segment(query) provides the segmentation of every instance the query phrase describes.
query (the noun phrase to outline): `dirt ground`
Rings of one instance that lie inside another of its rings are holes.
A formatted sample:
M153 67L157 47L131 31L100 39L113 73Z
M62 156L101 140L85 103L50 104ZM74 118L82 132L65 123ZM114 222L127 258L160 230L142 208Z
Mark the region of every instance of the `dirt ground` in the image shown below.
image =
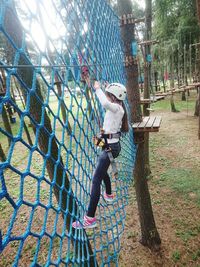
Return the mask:
M138 241L140 238L140 229L134 186L130 192L130 204L127 210L126 228L122 240L122 248L119 259L119 266L122 267L128 266L133 267L137 266L146 267L168 267L175 266L200 267L200 186L198 187L200 179L200 140L198 140L198 118L194 117L192 112L186 110L176 113L164 111L155 111L153 115L161 114L162 118L161 127L159 133L150 133L150 158L152 175L148 182L156 225L162 241L160 252L154 252L143 246ZM192 175L182 179L180 173L188 172ZM163 173L171 172L171 178L165 180ZM191 187L184 186L183 182L193 182Z

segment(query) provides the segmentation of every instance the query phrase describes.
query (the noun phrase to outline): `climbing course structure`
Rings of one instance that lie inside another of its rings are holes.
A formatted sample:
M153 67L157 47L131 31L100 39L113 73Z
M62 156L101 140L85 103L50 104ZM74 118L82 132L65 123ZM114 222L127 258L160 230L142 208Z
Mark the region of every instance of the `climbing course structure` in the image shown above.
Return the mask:
M91 190L92 177L99 151L93 142L93 136L100 131L104 112L93 92L92 85L95 79L99 80L104 88L105 81L126 83L123 62L123 45L120 37L119 22L118 18L105 0L16 0L0 0L0 77L1 81L0 110L0 244L0 266L118 266L118 258L120 250L120 242L124 228L125 218L125 208L128 203L128 189L131 182L136 149L133 143L133 133L130 126L130 132L121 138L122 151L117 160L118 178L112 178L112 186L115 197L114 203L108 205L103 197L104 188L102 184L102 196L99 203L97 213L98 227L90 230L74 229L71 224L77 220L81 220L86 212ZM86 83L82 76L83 65L89 72L90 84ZM9 121L7 106L12 108L11 120Z

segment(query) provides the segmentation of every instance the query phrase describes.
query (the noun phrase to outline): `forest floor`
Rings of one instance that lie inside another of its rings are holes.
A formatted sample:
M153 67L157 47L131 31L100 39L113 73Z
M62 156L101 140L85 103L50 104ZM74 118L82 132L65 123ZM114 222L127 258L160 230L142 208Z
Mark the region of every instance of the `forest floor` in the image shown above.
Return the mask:
M122 248L119 259L119 267L133 267L137 266L146 267L168 267L175 266L200 267L200 140L198 140L198 118L193 116L196 93L183 105L180 100L181 95L176 96L176 103L181 111L173 114L170 110L169 99L155 104L155 110L152 116L157 115L162 115L162 120L161 127L159 132L150 134L150 154L151 176L148 183L156 225L162 242L160 251L154 252L143 246L138 242L140 238L140 227L134 187L130 188L130 203L127 209L126 225L122 240Z

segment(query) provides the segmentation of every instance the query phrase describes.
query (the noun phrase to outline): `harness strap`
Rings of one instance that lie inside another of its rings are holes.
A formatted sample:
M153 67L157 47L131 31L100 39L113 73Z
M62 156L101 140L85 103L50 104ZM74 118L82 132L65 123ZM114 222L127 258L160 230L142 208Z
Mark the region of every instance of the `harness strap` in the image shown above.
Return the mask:
M102 133L101 136L102 138L106 139L119 138L121 137L121 132L117 132L117 133L106 134Z
M117 166L111 151L111 148L108 148L105 150L107 153L111 164L113 176L116 178L117 178L118 173Z
M112 150L110 146L109 147L108 139L116 138L120 138L121 136L121 132L109 134L104 134L102 129L102 131L98 136L97 135L95 139L96 141L96 145L99 146L102 141L103 138L104 140L104 144L102 146L105 150L108 155L112 169L113 176L116 178L117 178L118 172L116 163L114 158L112 154Z

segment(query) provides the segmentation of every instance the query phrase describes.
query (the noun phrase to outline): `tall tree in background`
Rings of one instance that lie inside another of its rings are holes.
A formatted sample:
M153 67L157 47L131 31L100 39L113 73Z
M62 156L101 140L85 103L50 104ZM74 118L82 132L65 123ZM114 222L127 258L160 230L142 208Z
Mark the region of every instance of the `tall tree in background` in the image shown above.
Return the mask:
M190 44L196 43L198 41L200 34L199 26L198 25L196 15L196 4L195 0L187 1L189 0L181 0L177 1L171 0L166 1L160 0L154 0L154 17L153 38L158 39L162 45L163 42L163 47L167 46L171 46L173 41L174 59L175 67L176 69L179 61L180 68L184 69L183 63L183 57L184 45L186 49L186 53L189 53ZM183 73L180 75L183 76ZM182 51L182 53L178 52Z
M200 0L196 0L196 4L197 14L197 18L200 25Z
M151 79L151 45L149 44L145 44L144 47L144 98L146 99L150 99ZM145 41L149 41L151 40L152 32L152 0L145 0L145 6L146 4L145 11L145 36L144 34ZM149 155L149 134L147 131L144 136L144 140L145 168L145 176L149 176L151 171L150 172ZM149 107L149 104L144 104L143 107L143 112L144 116L149 116L150 114L148 107Z
M190 0L192 1L184 0L170 0L166 1L160 0L155 0L155 4L154 8L155 12L154 19L155 17L153 32L154 38L157 38L163 46L167 52L164 53L165 57L161 59L165 66L167 61L171 71L170 76L174 77L174 71L176 70L178 82L178 86L184 83L187 84L187 60L186 55L190 54L190 45L199 41L200 32L199 27L197 23L196 12L196 0ZM174 104L173 98L171 98L171 111L177 111ZM194 63L195 59L195 54L193 50L191 62ZM171 87L173 87L172 84L171 82Z
M158 248L161 242L155 223L152 209L151 200L146 177L145 175L144 168L145 161L144 156L144 141L138 143L134 173L134 178L136 194L137 203L138 207L140 224L141 228L141 244L150 248ZM142 120L141 115L140 99L139 95L138 80L138 70L137 61L133 59L131 45L135 38L135 25L131 24L121 26L121 31L125 49L124 50L125 54L125 58L131 58L131 62L126 66L127 82L126 86L127 88L128 97L131 113L131 122L137 122ZM120 16L132 14L132 4L130 0L118 0L118 11Z
M198 137L200 140L200 86L198 89L198 95L195 108L195 114L199 116L199 124ZM200 26L200 0L196 0L197 15L198 23L199 28ZM199 50L199 54L200 56L200 52ZM199 40L200 42L200 37ZM200 51L200 46L199 49ZM199 67L200 69L200 66Z

